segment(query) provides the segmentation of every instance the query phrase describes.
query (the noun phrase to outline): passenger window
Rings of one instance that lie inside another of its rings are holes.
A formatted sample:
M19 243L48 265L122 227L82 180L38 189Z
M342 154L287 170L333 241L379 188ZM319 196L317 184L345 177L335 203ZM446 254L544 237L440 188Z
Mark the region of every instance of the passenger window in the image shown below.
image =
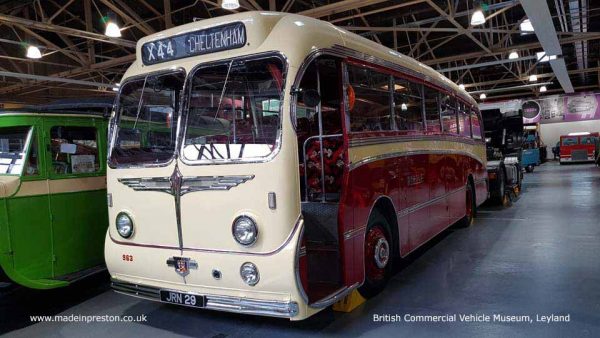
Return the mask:
M425 108L426 122L427 133L437 133L441 132L440 115L440 110L439 93L435 89L425 86L424 87Z
M454 134L458 134L457 121L457 117L456 100L452 97L448 95L442 95L441 114L443 130L446 133Z
M476 139L481 140L482 138L482 133L479 116L475 111L471 111L471 125L473 138Z
M39 174L38 163L38 147L37 140L36 129L34 129L33 134L31 140L29 155L26 161L25 169L23 175L26 176L35 176Z
M471 138L471 129L470 116L468 108L463 103L459 103L459 129L460 135L469 138Z
M94 173L100 170L98 153L97 134L96 128L92 127L64 126L56 126L51 128L50 132L51 136L51 153L52 173L61 175L68 174L75 174Z
M422 111L423 107L422 103L423 91L423 85L413 83L403 79L395 78L394 91L394 116L397 130L404 131L408 133L422 132L423 128L423 118Z
M390 76L385 74L379 73L367 68L356 66L348 65L349 85L348 91L350 110L349 114L350 120L350 130L355 132L368 131L378 131L393 130L393 123L391 117L391 94L389 89L390 83Z

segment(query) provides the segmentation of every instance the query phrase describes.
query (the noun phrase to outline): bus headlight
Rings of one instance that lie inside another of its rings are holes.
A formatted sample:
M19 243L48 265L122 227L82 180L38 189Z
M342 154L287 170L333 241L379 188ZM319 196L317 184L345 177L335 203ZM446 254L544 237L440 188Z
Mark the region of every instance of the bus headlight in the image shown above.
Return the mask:
M123 212L122 212L117 215L116 222L116 227L118 232L121 237L125 238L129 238L132 236L133 232L133 223L131 219L127 213Z
M257 268L253 263L247 262L241 266L240 270L240 274L242 279L246 284L250 286L254 286L259 282L260 278L260 276Z
M246 246L250 246L256 242L258 235L258 229L256 224L254 220L247 216L238 216L235 220L232 227L232 231L234 239L240 244Z

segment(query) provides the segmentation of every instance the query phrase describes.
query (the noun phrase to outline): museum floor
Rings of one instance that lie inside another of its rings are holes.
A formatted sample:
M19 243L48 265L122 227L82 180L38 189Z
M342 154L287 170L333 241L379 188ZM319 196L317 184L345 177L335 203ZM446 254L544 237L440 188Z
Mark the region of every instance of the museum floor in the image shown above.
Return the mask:
M404 262L386 290L349 314L333 312L331 308L303 322L296 323L283 320L197 310L136 299L110 292L106 274L99 275L66 289L51 291L34 291L12 286L0 288L0 332L16 337L53 336L70 337L127 337L143 335L147 337L176 336L215 337L284 337L310 335L331 335L347 337L366 336L380 337L405 335L429 337L436 336L599 336L600 330L600 169L590 165L559 166L555 163L547 163L526 176L522 196L512 207L502 210L486 207L480 209L476 223L469 229L450 229ZM470 314L530 316L533 322L508 323L499 321L438 323L426 322L375 322L372 317L386 314L404 316ZM31 315L146 315L148 321L141 323L31 323ZM570 322L546 323L536 321L536 317L550 314L569 315Z

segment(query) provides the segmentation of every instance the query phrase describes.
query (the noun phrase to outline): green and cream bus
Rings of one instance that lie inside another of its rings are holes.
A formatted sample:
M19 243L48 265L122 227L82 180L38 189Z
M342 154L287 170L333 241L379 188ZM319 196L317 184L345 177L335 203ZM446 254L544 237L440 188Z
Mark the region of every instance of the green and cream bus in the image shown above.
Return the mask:
M65 103L12 110L0 111L0 271L11 281L30 288L47 289L65 286L76 280L105 269L103 254L104 237L108 224L106 194L106 139L108 119L112 103L90 102L83 103Z

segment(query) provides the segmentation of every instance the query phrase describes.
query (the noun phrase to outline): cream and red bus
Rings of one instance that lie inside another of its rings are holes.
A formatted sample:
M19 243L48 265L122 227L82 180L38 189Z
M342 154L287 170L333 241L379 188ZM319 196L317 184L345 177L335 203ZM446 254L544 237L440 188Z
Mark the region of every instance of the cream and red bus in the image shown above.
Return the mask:
M194 307L303 320L357 289L366 298L381 291L390 277L394 260L401 259L454 223L470 224L477 208L488 196L485 146L477 103L463 90L434 70L404 55L327 23L298 15L267 12L248 12L185 24L139 40L136 59L123 78L110 125L107 181L110 224L104 253L115 291L143 298Z

